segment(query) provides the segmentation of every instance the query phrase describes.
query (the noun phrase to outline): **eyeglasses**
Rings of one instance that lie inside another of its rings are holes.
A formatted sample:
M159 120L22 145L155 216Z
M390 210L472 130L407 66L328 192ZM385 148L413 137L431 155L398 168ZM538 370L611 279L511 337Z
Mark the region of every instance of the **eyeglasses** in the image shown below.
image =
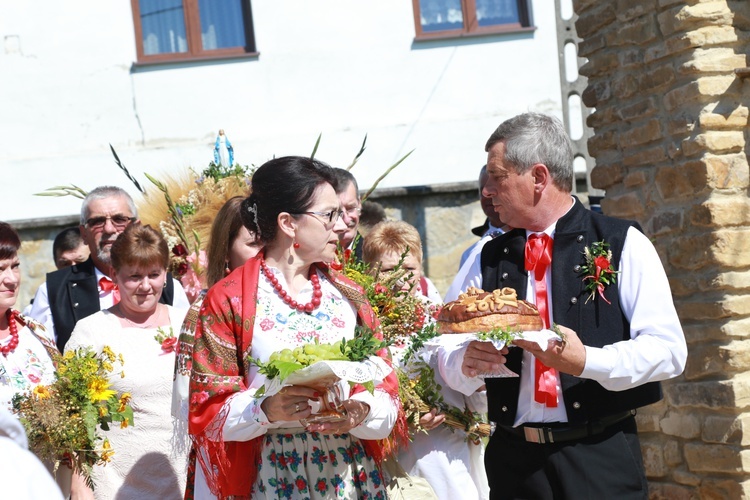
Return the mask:
M117 229L123 229L136 220L136 218L118 214L113 216L102 216L89 218L85 223L90 229L102 229L106 224L107 220L110 220L113 226Z
M343 211L346 216L351 217L361 214L362 210L361 206L356 206L358 207L353 207L345 208Z
M323 219L322 222L329 224L334 222L341 218L344 212L340 210L333 210L335 211L325 212L312 211L302 212L296 215L306 214L307 215L315 215L320 217Z

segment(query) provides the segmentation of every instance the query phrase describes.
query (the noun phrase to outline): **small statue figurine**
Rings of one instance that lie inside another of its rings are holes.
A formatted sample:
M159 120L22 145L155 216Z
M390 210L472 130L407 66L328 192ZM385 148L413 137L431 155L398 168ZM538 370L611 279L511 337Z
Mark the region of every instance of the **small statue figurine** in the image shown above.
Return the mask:
M220 165L224 167L231 167L234 163L234 155L232 146L223 129L219 129L218 135L216 139L214 151L214 162L216 165Z

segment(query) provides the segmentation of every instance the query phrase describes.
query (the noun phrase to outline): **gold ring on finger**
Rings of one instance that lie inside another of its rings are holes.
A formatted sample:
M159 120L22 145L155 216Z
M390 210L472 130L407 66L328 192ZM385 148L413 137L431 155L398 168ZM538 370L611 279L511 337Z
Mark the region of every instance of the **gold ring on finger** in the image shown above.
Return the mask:
M295 413L296 413L300 412L300 406L298 402L296 405L295 403Z

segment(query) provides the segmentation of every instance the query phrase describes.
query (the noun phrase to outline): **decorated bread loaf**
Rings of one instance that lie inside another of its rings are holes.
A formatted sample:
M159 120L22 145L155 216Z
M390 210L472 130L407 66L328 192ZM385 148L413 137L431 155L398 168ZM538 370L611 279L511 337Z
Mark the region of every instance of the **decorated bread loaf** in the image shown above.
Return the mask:
M527 301L519 300L515 290L508 287L488 292L471 286L465 293L460 294L457 300L445 304L442 309L437 319L438 330L442 333L465 333L484 332L499 328L523 331L535 331L543 329L543 324L536 307Z

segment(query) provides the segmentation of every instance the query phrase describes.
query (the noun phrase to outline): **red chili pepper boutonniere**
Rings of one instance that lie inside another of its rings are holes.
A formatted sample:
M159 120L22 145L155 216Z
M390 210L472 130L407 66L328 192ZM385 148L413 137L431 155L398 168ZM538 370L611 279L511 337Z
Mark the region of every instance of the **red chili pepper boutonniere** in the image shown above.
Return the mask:
M582 269L584 275L583 279L586 290L590 293L586 301L594 299L597 293L607 304L612 304L604 295L604 291L606 286L616 283L617 276L618 272L613 269L611 262L612 258L612 254L609 249L609 244L603 241L591 243L593 244L584 248L585 263Z
M168 332L163 329L160 326L157 330L157 335L154 336L155 340L161 344L161 347L164 354L167 354L172 352L176 352L177 348L178 339L174 335L172 327L170 327Z

